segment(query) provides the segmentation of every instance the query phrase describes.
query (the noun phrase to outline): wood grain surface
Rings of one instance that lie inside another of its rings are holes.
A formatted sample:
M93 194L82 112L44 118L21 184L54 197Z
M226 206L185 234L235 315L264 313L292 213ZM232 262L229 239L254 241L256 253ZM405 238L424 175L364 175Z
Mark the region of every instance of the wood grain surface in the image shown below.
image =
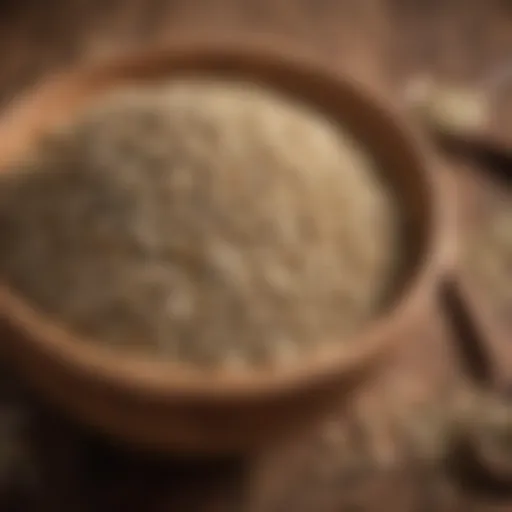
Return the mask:
M435 423L463 392L477 385L460 344L442 306L425 313L425 322L383 373L315 431L301 439L290 439L286 446L273 447L256 459L207 462L148 460L107 444L100 437L71 424L22 389L14 376L7 376L0 392L1 403L20 405L29 410L30 422L24 439L31 450L35 475L28 485L17 485L17 480L7 479L2 487L3 510L38 511L122 511L244 512L435 511L500 512L512 508L512 499L483 490L476 491L448 470L436 454ZM368 86L401 101L403 89L409 77L422 72L472 85L512 65L512 3L508 0L46 0L3 0L0 9L0 99L3 105L49 72L80 60L126 51L132 47L164 41L180 32L198 31L276 34L318 52L319 57L360 78ZM476 211L503 193L503 186L494 185L488 168L447 157L447 168L461 201L461 220L467 227ZM488 136L512 140L512 102L505 88L496 99L498 113ZM416 436L413 426L419 423L427 432Z

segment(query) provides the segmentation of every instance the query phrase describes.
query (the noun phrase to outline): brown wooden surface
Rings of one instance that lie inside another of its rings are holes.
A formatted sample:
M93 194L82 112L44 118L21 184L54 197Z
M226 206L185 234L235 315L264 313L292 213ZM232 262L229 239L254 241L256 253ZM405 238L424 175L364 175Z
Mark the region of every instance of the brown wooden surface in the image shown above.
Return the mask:
M8 377L0 394L5 403L26 403L33 414L29 437L37 460L35 481L28 490L16 488L9 478L3 484L5 503L1 510L96 511L273 512L404 511L504 511L512 508L512 501L495 495L469 493L437 460L429 460L434 450L427 439L410 441L410 430L419 417L436 418L432 408L450 409L451 400L470 383L471 370L440 306L426 314L424 325L418 326L418 336L408 341L387 370L339 411L333 411L333 418L301 440L290 440L289 445L275 447L254 460L212 462L148 461L116 449L71 425L18 390L14 379ZM447 78L473 83L512 64L512 3L507 0L117 0L10 0L0 6L0 79L3 103L50 70L77 60L164 40L177 31L209 30L278 33L317 50L323 58L363 79L367 85L398 98L407 78L416 72L429 72ZM481 205L490 204L503 187L493 187L485 169L450 160L447 172L455 179L464 208L460 219L467 224ZM504 93L500 98L501 114L489 133L508 138L512 124L511 112Z

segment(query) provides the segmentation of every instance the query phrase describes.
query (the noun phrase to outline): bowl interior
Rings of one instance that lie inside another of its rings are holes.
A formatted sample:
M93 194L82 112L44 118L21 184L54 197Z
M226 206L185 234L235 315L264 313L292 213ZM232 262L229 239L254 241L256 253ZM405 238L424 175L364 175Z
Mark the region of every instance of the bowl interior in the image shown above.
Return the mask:
M384 348L385 339L400 336L403 320L417 303L423 289L430 279L429 264L435 244L436 213L434 188L426 169L424 156L395 115L372 97L361 90L359 85L307 59L290 56L275 50L264 51L259 47L237 47L233 45L220 48L214 45L198 46L189 45L172 50L166 49L74 72L44 85L15 108L0 128L0 166L24 150L42 133L52 125L66 122L100 95L120 86L147 85L177 76L204 75L247 80L265 85L310 104L344 126L365 146L395 190L404 212L405 258L390 307L357 338L339 349L334 342L329 353L291 369L285 375L269 374L259 370L257 375L218 376L216 389L253 390L293 383L304 378L332 374L363 364ZM175 368L171 373L162 361L122 358L102 352L92 344L81 342L40 316L22 301L2 287L0 301L5 314L25 331L33 349L40 351L41 355L63 358L85 371L92 371L109 379L113 370L127 382L134 379L161 388L168 388L170 384L211 391L212 376L199 375L194 369Z

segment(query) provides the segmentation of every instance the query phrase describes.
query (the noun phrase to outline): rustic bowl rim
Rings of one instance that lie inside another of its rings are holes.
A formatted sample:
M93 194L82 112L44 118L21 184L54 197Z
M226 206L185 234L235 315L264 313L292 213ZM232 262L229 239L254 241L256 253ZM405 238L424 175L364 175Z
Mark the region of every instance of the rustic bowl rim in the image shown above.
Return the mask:
M357 97L381 117L404 143L415 162L415 169L428 196L428 231L424 253L418 258L416 271L394 302L393 309L374 321L348 342L350 349L345 346L338 350L336 342L327 350L320 352L310 361L299 361L290 368L275 370L263 368L236 373L206 371L175 362L158 360L154 357L133 356L98 346L76 336L38 312L4 283L0 283L0 316L23 336L24 350L32 350L63 365L70 372L78 372L83 378L94 379L114 388L122 388L140 396L174 400L179 399L239 400L293 392L310 384L365 369L402 337L407 330L409 319L425 307L442 271L444 258L441 248L447 237L449 222L441 184L432 171L436 164L433 154L421 135L389 100L368 89L354 78L335 69L313 53L275 38L237 38L183 37L155 47L79 66L51 78L13 104L0 122L0 166L23 149L17 146L16 137L9 138L10 133L23 133L30 129L30 121L40 108L44 111L45 101L59 101L68 90L74 90L74 94L87 94L88 82L104 75L109 79L120 70L155 66L162 69L161 77L173 76L169 69L174 59L192 57L199 54L220 55L238 62L255 58L284 63L289 73L306 72L325 83L329 82L345 92Z

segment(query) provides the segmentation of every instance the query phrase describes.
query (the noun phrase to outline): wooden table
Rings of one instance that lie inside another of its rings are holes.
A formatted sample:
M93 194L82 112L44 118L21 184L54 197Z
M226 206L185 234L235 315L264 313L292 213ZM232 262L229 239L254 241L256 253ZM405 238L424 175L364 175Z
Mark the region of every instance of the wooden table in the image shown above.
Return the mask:
M144 460L114 447L70 424L22 390L14 377L8 377L0 395L6 404L25 404L32 413L27 435L35 455L35 482L27 487L14 485L19 479L5 477L3 510L94 511L274 512L403 511L505 511L512 507L512 499L471 492L436 461L428 460L428 438L424 448L406 444L410 422L442 404L448 407L455 394L471 385L472 374L440 304L425 313L425 320L385 371L359 393L351 405L345 405L314 432L248 460L205 462ZM404 83L412 73L425 72L471 84L512 63L512 3L506 0L114 0L45 0L4 1L0 7L1 99L4 103L48 72L75 61L168 39L178 31L232 31L276 34L309 47L333 65L359 77L363 82L400 102ZM448 157L445 173L456 182L462 202L461 219L468 221L478 205L491 205L502 189L494 184L487 168ZM507 140L512 126L512 101L507 102L506 91L499 97L500 115L490 129L490 136Z

